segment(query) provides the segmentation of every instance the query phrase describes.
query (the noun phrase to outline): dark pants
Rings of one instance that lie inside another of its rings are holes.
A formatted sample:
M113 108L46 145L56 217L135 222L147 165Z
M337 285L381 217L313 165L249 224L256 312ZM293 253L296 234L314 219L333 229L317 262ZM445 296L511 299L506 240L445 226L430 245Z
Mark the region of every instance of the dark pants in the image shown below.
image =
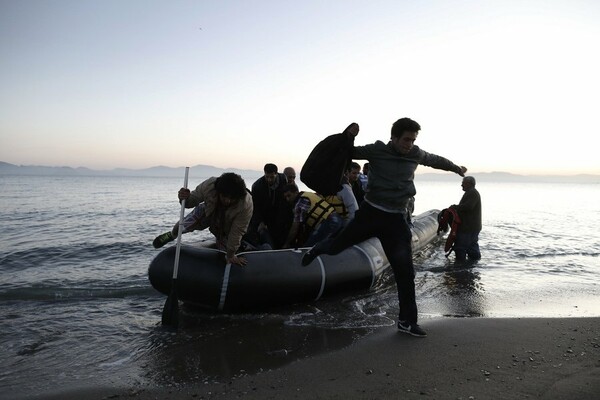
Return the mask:
M352 221L333 239L328 239L317 244L312 250L317 254L327 254L334 255L351 246L364 241L372 237L377 237L380 241L393 271L397 287L399 303L399 319L413 323L417 323L417 311L414 280L415 276L413 264L411 243L412 235L404 214L400 213L387 213L363 202Z
M453 249L455 253L457 261L465 261L467 256L468 256L470 260L479 260L481 257L480 251L478 243L478 238L479 232L469 233L461 233L459 230L456 237Z

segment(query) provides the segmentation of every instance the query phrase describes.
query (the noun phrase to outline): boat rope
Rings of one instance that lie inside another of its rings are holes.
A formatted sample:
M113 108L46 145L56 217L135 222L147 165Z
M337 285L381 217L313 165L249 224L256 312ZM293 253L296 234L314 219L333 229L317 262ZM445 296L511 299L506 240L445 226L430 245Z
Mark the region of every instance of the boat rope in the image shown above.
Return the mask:
M227 263L225 269L222 286L220 300L218 308L221 312L223 310L225 302L227 291L229 281L229 277L231 268L231 263Z

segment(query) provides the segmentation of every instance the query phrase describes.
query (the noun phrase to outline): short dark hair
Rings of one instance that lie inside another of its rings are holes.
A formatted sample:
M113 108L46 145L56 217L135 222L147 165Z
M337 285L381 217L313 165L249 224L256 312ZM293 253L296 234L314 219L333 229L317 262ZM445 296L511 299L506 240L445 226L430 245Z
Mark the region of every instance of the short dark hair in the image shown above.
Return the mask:
M218 193L233 199L241 199L246 196L247 190L245 182L241 176L231 172L227 172L229 173L224 173L216 179L215 184L215 188Z
M391 136L399 138L406 132L419 132L421 128L419 124L415 121L409 118L401 118L394 123L391 129Z
M292 183L293 184L286 184L283 188L283 193L290 192L294 192L292 193L299 192L298 186L297 185Z
M277 173L278 171L278 167L274 164L270 163L266 163L264 167L264 171L266 174Z

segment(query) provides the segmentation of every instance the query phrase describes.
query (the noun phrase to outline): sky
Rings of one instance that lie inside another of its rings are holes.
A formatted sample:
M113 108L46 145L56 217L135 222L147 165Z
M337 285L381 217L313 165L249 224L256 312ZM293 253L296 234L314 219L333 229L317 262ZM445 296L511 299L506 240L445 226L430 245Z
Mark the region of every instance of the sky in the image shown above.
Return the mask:
M597 139L600 134L600 2L593 0L414 1L394 0L266 1L38 0L0 0L0 160L11 164L83 167L95 169L131 168L138 169L161 165L174 167L199 165L260 170L268 162L299 169L314 146L326 136L340 132L353 121L361 126L355 145L389 140L391 124L401 117L411 117L423 127L416 142L422 149L445 157L475 173L501 171L522 174L600 174ZM434 172L426 167L420 167L418 172Z

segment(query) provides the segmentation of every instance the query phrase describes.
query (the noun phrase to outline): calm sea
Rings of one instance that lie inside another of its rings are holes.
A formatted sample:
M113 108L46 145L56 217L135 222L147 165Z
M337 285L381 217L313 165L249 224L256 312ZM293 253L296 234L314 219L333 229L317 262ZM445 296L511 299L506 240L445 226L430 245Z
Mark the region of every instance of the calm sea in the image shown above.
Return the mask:
M165 298L149 285L146 268L158 251L151 246L152 238L168 229L180 216L175 194L184 179L126 177L41 177L1 176L0 183L0 398L19 398L92 385L123 386L176 386L192 382L219 381L280 366L297 359L341 347L383 326L392 328L397 310L396 290L388 273L373 291L255 314L214 315L182 307L182 322L178 333L161 327L160 320ZM479 182L477 186L483 198L484 228L480 238L483 260L470 266L456 266L444 256L441 240L417 258L417 294L421 323L427 328L427 319L442 317L600 317L600 184ZM459 201L462 193L458 176L455 182L418 181L415 213L444 208ZM208 236L204 232L184 236L186 242ZM191 176L191 187L204 179Z

